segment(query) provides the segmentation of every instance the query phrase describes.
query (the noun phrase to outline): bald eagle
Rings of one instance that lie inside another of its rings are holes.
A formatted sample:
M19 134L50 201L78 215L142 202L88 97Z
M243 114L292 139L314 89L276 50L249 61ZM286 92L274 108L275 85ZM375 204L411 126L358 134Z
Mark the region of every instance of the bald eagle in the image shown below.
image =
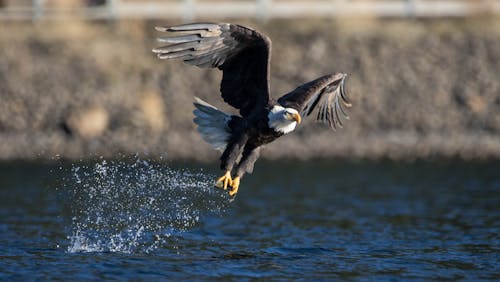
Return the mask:
M239 25L226 23L192 23L169 27L156 27L156 31L168 33L167 37L159 37L158 41L167 44L152 50L161 59L179 59L188 64L203 68L219 68L222 72L222 79L220 87L221 96L226 103L239 110L240 115L226 114L215 107L195 97L194 120L203 139L217 149L222 151L221 159L221 169L226 173L216 180L215 186L229 191L229 195L233 196L237 193L241 179L245 173L251 173L262 146L273 141L281 136L292 132L305 116L309 116L318 107L316 120L328 124L334 131L337 126L342 126L342 117L348 118L345 108L351 106L344 90L346 74L342 73L326 75L304 84L276 100L271 99L269 82L271 41L268 37L250 28Z

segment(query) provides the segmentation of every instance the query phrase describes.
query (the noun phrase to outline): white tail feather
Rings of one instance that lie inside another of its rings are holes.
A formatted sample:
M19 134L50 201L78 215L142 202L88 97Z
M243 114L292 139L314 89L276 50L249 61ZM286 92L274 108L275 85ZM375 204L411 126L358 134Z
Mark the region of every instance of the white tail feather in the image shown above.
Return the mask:
M194 121L198 126L198 130L204 140L218 150L223 151L225 148L230 137L230 130L228 126L228 123L231 118L231 116L219 110L215 107L196 97L194 104L196 108L193 112L195 116Z

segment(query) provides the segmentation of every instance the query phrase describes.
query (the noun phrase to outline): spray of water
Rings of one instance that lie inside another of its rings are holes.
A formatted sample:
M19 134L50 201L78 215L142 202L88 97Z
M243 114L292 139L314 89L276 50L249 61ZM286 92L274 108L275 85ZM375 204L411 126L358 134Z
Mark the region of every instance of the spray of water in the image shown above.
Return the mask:
M72 218L68 252L93 252L148 253L160 247L168 247L174 237L196 226L201 216L212 213L219 214L224 211L230 201L227 194L213 187L214 176L207 173L173 169L164 164L154 164L144 160L138 160L133 163L103 161L94 165L74 165L71 170L70 186Z

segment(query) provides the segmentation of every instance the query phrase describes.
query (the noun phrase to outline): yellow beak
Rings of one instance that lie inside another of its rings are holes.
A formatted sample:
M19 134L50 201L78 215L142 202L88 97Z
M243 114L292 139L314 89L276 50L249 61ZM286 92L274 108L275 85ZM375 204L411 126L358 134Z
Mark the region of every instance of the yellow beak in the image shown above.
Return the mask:
M292 115L292 120L296 121L299 125L301 122L301 118L300 114L296 113Z

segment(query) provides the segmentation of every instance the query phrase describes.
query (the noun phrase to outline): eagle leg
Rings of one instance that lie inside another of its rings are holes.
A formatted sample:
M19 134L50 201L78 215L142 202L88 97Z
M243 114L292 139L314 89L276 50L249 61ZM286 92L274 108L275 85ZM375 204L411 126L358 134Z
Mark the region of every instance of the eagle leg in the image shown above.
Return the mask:
M228 170L224 175L217 180L215 186L219 188L224 188L222 189L227 190L227 187L232 185L233 181L231 177L231 171Z
M232 196L236 195L236 194L238 191L239 186L240 182L240 177L238 176L236 176L232 181L231 185L230 185L232 189L230 190L229 191L229 195Z

